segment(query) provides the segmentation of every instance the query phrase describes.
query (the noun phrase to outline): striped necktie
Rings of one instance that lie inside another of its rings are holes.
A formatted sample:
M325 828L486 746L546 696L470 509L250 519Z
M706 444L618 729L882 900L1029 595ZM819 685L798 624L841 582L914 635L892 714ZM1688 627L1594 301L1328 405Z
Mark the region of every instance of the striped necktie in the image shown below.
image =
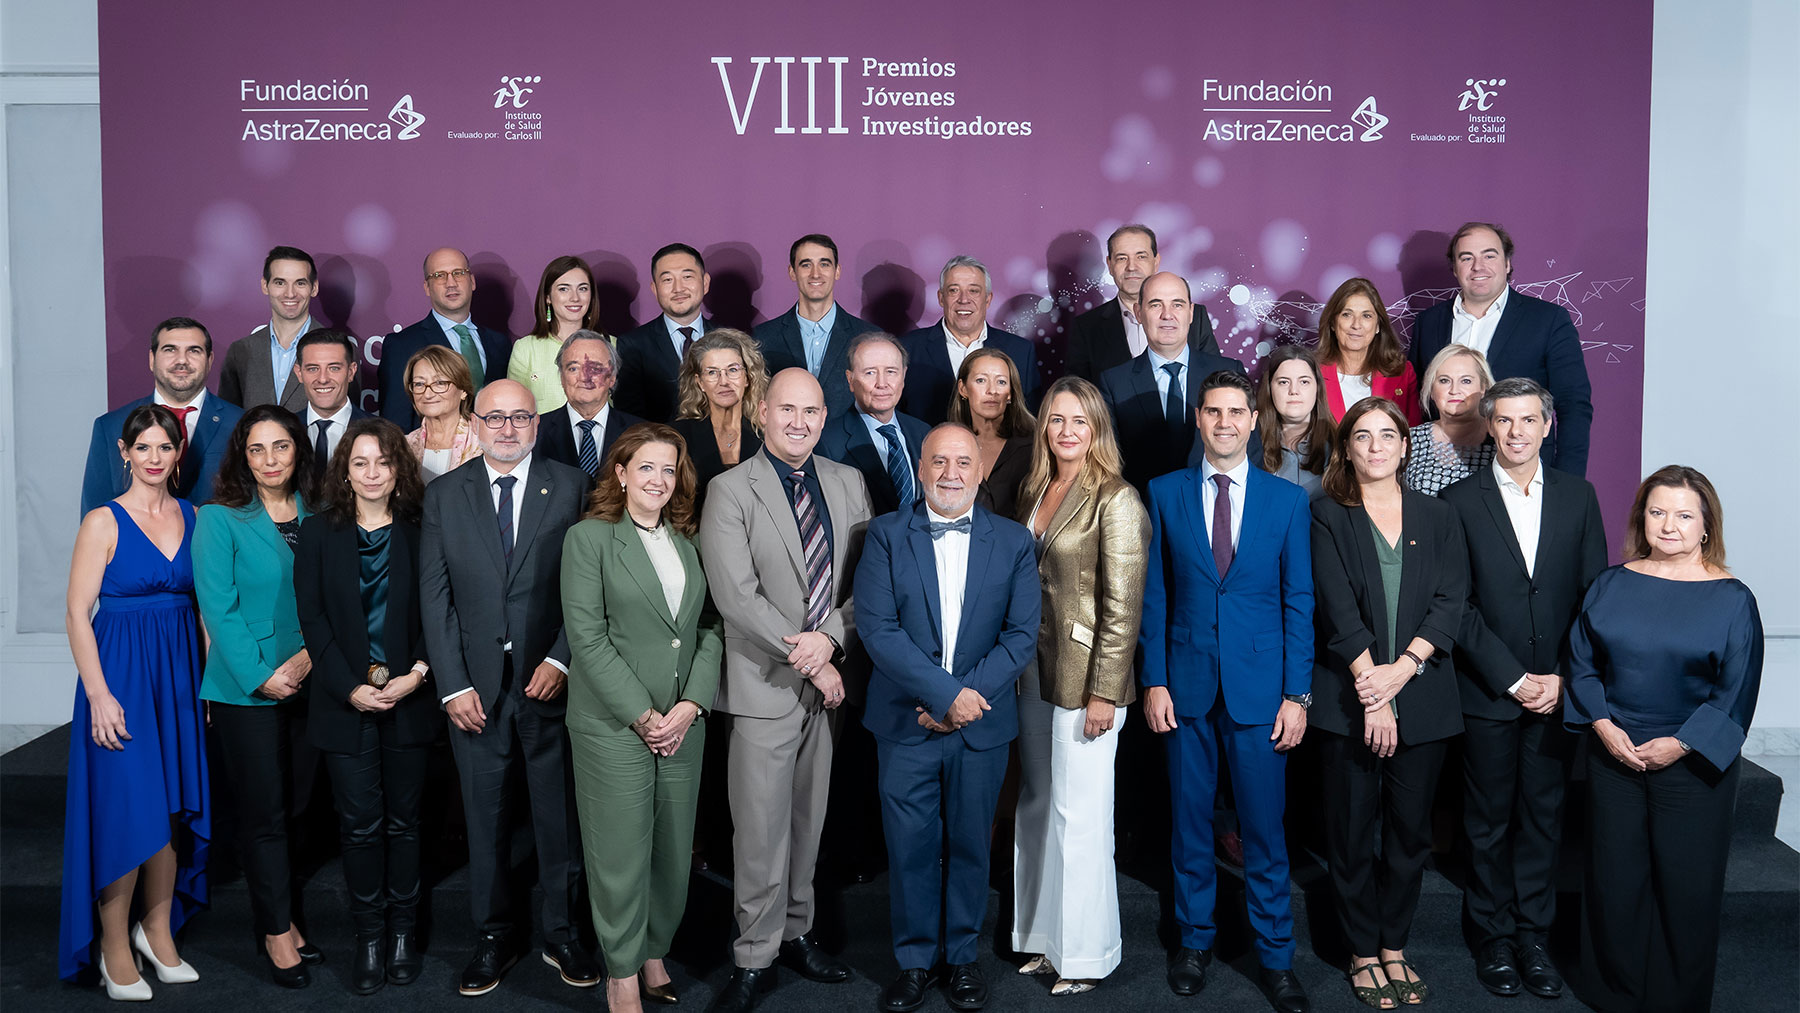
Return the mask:
M886 470L897 496L899 508L904 510L911 504L913 497L909 462L900 442L897 426L891 422L877 427L887 444Z
M805 563L808 590L805 631L816 631L829 613L832 592L832 567L829 544L814 500L807 488L804 471L796 470L789 475L793 486L793 498Z
M578 453L581 468L591 477L596 476L600 465L598 451L593 432L597 422L591 419L578 420L577 425L581 430Z
M517 476L504 475L495 480L501 491L497 507L497 518L500 538L507 568L509 572L514 547L513 500L512 488L517 481Z

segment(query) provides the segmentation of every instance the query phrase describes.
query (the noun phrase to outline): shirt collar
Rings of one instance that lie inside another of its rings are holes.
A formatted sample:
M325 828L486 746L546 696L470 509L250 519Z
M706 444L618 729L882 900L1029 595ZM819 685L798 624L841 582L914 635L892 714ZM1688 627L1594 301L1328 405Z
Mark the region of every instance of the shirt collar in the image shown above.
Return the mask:
M1202 457L1201 473L1203 481L1211 483L1213 475L1222 473L1227 475L1232 484L1241 488L1245 485L1249 469L1249 459L1247 454L1232 470L1225 472L1220 472L1211 462L1209 458Z
M970 350L984 346L988 333L988 325L984 322L980 331L974 341L965 347ZM948 326L947 317L940 325L947 342L953 342L960 346L961 342L952 332Z
M202 387L192 401L185 407L195 408L197 415L203 409L207 391ZM153 403L173 408L177 407L164 397L160 389L154 389L153 394Z
M881 422L873 415L857 409L856 413L870 432L872 439L879 438L878 428L887 425L892 425L899 431L899 413L897 408L888 422ZM904 442L904 436L902 432L900 437Z
M1464 309L1462 297L1460 291L1453 300L1453 312L1455 316L1471 320L1485 320L1491 317L1498 317L1503 311L1511 288L1507 286L1490 306L1482 318L1475 318Z
M510 473L503 473L496 470L484 455L482 459L487 475L488 483L490 487L495 483L505 474L509 474L519 479L519 485L525 484L531 464L533 454L529 451L516 465Z
M834 328L837 311L837 307L835 301L830 304L826 313L817 322L809 320L799 313L797 304L795 308L795 317L800 326L817 328L828 333Z
M600 429L604 430L608 421L611 404L610 397L595 414L593 420ZM565 407L571 426L578 426L585 419L571 402L566 402Z
M802 471L809 477L816 479L813 455L809 454L808 458L797 468L778 458L765 446L763 450L764 455L775 469L777 474L784 482L788 481L792 472L797 470Z
M1163 365L1172 362L1180 363L1184 371L1189 367L1190 348L1184 343L1178 356L1172 359L1163 357L1155 351L1154 347L1147 347L1146 350L1153 370L1160 371Z
M693 320L685 324L678 323L665 312L660 316L671 339L680 337L679 328L684 327L689 327L693 329L696 340L703 334L704 328L701 315L696 315Z
M971 519L975 508L975 503L971 502L970 506L961 513L955 517L945 518L936 513L928 504L923 507L927 521L931 523L953 523L967 518Z
M1490 466L1497 483L1503 490L1509 490L1515 494L1530 497L1537 495L1544 487L1544 465L1540 456L1532 478L1528 483L1529 490L1520 487L1505 469L1497 456Z
M468 328L472 337L478 336L479 330L470 317L460 321L452 321L433 308L430 315L435 319L442 330L448 335L454 334L453 328L458 325Z
M309 420L308 424L322 420L327 420L336 424L347 425L353 408L353 401L347 399L343 406L336 412L329 416L320 415L315 407L309 402L305 410L305 417Z
M285 349L281 349L280 342L276 335L275 321L272 317L269 326L269 334L272 344L284 354L297 351L298 339L308 333L311 327L310 313L302 322L293 342L288 345Z

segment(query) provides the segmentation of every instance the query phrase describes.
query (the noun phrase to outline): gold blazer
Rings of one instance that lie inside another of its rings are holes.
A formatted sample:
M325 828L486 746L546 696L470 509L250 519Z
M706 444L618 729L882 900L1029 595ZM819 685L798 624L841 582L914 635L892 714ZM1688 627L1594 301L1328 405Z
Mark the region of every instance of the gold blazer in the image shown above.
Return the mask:
M1096 487L1077 481L1046 527L1040 554L1039 571L1043 595L1039 647L1040 686L1044 699L1064 709L1084 708L1090 694L1124 706L1136 698L1133 662L1140 625L1150 532L1149 518L1134 489L1121 479L1111 479Z

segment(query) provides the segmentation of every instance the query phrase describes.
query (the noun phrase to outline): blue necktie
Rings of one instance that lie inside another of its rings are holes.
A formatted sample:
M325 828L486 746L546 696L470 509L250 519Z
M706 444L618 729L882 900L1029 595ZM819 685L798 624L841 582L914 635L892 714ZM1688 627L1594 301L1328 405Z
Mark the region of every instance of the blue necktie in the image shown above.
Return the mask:
M1165 417L1170 429L1178 431L1189 424L1180 376L1182 368L1181 363L1172 362L1164 364L1161 368L1169 377L1169 383L1165 406Z
M913 500L911 476L908 459L901 445L897 428L892 422L877 427L887 444L886 469L895 491L900 509L908 507Z
M320 419L313 423L317 433L314 446L314 455L312 465L312 473L315 481L321 480L326 473L329 455L327 436L330 420Z
M497 516L500 538L507 567L509 571L514 547L513 502L512 488L517 481L516 476L504 475L495 480L500 489L500 495L497 510Z
M577 426L582 430L579 445L579 461L582 468L590 477L597 476L600 464L597 446L593 434L593 430L597 424L595 420L585 419L577 421Z
M934 541L939 540L947 532L958 532L966 535L971 532L972 524L972 517L964 517L956 521L946 522L931 521L928 526L931 537Z

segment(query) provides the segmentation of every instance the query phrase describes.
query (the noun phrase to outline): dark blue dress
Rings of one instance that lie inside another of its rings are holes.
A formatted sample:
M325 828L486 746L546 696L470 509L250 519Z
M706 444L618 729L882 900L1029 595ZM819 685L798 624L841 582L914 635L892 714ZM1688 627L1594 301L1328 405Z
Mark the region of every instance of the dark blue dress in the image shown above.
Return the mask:
M71 981L96 960L90 949L97 933L95 904L102 889L140 866L170 842L172 818L186 830L175 841L178 865L170 928L178 931L190 915L207 903L206 861L210 831L203 714L199 694L202 666L200 629L194 601L191 544L196 512L187 501L179 501L186 529L174 560L165 557L118 502L107 502L119 529L113 557L106 567L93 623L100 665L110 691L122 707L129 740L116 752L93 743L87 695L77 683L69 756L58 975Z

